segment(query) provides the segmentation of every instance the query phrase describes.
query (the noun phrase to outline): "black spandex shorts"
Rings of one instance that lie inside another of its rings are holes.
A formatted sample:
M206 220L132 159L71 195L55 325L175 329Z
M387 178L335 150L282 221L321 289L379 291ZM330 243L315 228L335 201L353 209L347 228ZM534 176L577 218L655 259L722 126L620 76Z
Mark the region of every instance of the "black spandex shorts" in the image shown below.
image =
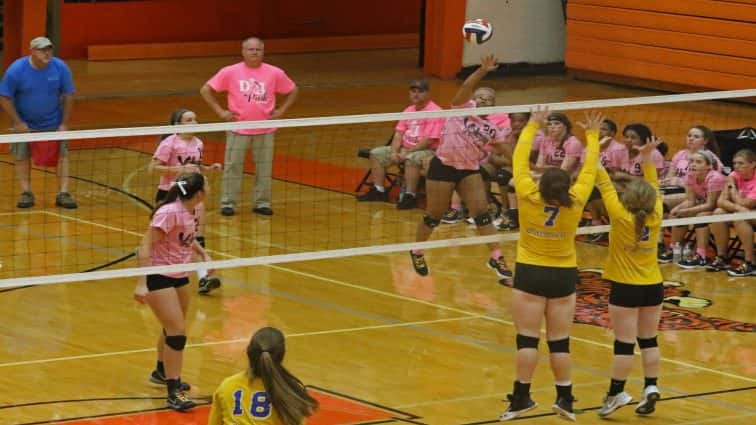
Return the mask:
M647 285L637 285L620 283L611 281L611 288L609 302L613 305L622 307L635 308L640 307L657 306L663 302L664 294L663 283Z
M149 291L154 291L162 289L171 288L178 288L186 285L190 282L188 277L179 278L175 278L162 275L158 274L152 274L147 276L146 280L147 286Z
M457 184L467 176L475 174L480 174L480 170L460 170L442 163L438 157L433 157L430 162L429 169L426 176L426 180L432 180L450 182Z
M577 267L553 267L525 264L517 262L515 266L513 287L527 293L548 298L561 298L575 293L577 284L579 280Z

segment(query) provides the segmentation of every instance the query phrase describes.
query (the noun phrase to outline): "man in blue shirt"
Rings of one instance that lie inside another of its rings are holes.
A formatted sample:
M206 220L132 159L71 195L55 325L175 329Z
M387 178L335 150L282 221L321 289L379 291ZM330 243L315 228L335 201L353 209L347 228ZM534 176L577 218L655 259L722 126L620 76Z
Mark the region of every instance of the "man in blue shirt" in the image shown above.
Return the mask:
M63 61L53 56L53 45L47 37L37 37L30 42L30 55L18 59L11 64L0 83L0 106L10 116L14 130L19 132L67 130L73 103L74 87L70 70ZM28 143L11 143L10 148L15 160L16 175L21 184L23 192L17 204L17 208L31 208L35 202L30 183L30 149ZM72 209L77 208L77 204L68 191L68 173L67 142L59 142L59 158L57 168L60 189L56 199L56 206Z

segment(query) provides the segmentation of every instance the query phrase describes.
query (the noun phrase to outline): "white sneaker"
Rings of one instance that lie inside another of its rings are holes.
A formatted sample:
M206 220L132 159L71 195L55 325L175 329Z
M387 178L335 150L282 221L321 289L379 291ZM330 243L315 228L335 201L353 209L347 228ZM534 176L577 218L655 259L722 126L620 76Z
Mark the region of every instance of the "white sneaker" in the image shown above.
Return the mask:
M600 417L606 417L618 409L628 404L632 401L632 397L626 392L624 391L613 396L607 395L604 401L603 407L599 410L598 415Z
M661 398L660 396L659 389L654 385L650 385L645 388L643 392L642 399L639 403L635 410L636 414L643 415L649 415L655 411L655 403Z

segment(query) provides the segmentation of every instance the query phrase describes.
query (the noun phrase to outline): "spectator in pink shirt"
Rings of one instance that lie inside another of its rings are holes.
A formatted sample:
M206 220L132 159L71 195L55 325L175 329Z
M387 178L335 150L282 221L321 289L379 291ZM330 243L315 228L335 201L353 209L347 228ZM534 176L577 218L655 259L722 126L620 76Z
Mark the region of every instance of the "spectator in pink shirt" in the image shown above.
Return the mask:
M716 210L717 201L727 181L726 177L720 172L714 156L710 151L701 150L690 155L690 163L685 180L686 194L686 200L679 204L670 211L670 218L705 216L710 215ZM696 241L696 251L690 258L684 258L677 264L684 269L707 267L707 250L709 239L709 226L705 225L695 225ZM689 226L672 227L671 244L680 243Z
M433 119L416 119L402 120L398 123L390 146L381 146L370 150L371 171L373 185L367 193L357 196L357 201L380 201L387 202L389 193L383 184L385 180L386 168L392 165L404 164L405 193L397 205L397 209L410 209L415 208L417 204L416 193L421 173L427 162L433 157L435 149L438 145L441 131L444 121L443 117ZM429 86L425 80L415 80L410 83L409 97L412 104L402 112L421 112L442 110L430 99Z
M701 125L697 125L690 128L686 137L686 148L679 151L673 156L670 163L670 167L661 183L661 187L684 187L686 176L690 170L691 156L692 154L702 150L706 150L713 154L713 158L717 164L717 169L721 172L723 165L719 157L720 152L716 138L712 130L705 126ZM683 199L674 199L667 196L665 199L665 204L673 207Z
M160 181L155 198L156 205L162 202L168 193L174 180L178 174L196 172L203 170L218 170L222 168L221 164L206 165L202 163L204 145L201 140L191 133L177 133L164 136L148 166L148 171L160 173ZM208 276L207 270L197 270L199 294L205 295L221 286L221 280L215 276ZM187 109L179 109L171 114L169 125L186 124L197 124L196 114L192 111ZM198 230L196 240L205 249L204 227L206 219L204 202L196 207L198 219Z
M294 82L280 68L264 63L264 43L260 38L252 37L242 42L242 53L243 61L223 68L208 81L200 90L202 97L221 119L228 121L259 121L280 118L291 106L297 97L298 89ZM242 186L242 180L246 153L251 144L255 166L254 212L263 215L272 215L272 169L274 146L274 128L237 130L227 132L226 140L225 165L222 187L221 202L221 213L226 216L234 215ZM228 109L223 108L214 97L214 92L228 92ZM284 96L283 102L277 109L275 97L280 94Z
M163 379L167 387L167 406L175 410L184 411L193 408L196 404L184 393L190 389L189 385L181 381L183 352L186 342L186 318L190 297L188 286L189 280L186 272L155 274L139 277L134 296L137 301L148 304L159 321L162 329L157 345L157 368L151 373ZM162 202L157 205L151 217L150 227L142 239L137 256L139 266L157 266L189 263L195 254L204 261L212 260L196 240L197 228L196 207L204 201L209 186L200 172L179 174ZM210 275L215 273L209 270Z
M509 130L500 129L484 115L467 115L448 118L445 123L435 157L431 160L426 179L427 208L426 213L417 228L416 241L425 241L431 236L433 229L439 225L455 189L459 191L460 196L474 218L479 234L488 236L497 232L488 211L488 198L480 170L480 162L491 152L502 154ZM495 90L484 87L474 89L487 73L497 68L496 58L492 55L481 58L481 66L466 79L452 100L452 108L460 109L469 108L473 114L476 107L486 107L495 105ZM487 265L494 270L501 279L508 279L512 277L512 273L507 267L498 243L489 243L490 257ZM422 250L415 249L410 252L413 266L417 273L424 276L430 272Z
M713 214L723 214L753 211L756 207L756 155L753 150L744 149L737 152L733 158L733 166L734 170L729 176L725 187L722 191L717 202L717 208ZM730 234L727 222L710 223L709 228L714 236L716 244L717 254L716 259L707 265L706 269L710 271L728 270L729 275L738 277L756 275L755 270L753 237L756 220L741 220L739 221L731 222L741 242L745 259L737 268L730 270L730 265L726 258Z
M542 173L545 168L553 167L560 168L573 175L579 170L579 163L584 151L582 143L571 133L572 125L569 119L565 114L558 112L552 112L548 118L545 137L541 143L539 150L539 154L534 171L537 174Z

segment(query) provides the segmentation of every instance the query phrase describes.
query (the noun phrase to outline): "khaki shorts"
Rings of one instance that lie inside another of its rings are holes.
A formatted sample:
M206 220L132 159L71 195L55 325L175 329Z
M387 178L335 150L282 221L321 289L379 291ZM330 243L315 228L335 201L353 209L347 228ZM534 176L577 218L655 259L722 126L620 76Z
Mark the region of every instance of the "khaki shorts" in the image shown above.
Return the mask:
M20 143L10 143L10 151L14 158L14 159L19 161L26 160L30 158L30 150L28 142L24 142ZM64 157L67 156L67 141L60 141L60 157Z
M371 157L375 158L381 166L386 167L394 164L391 159L391 146L382 146L372 149L370 152ZM413 151L406 156L406 161L417 167L424 167L424 161L434 156L434 151L430 149L425 149L423 150ZM400 153L407 150L404 148L400 148Z

